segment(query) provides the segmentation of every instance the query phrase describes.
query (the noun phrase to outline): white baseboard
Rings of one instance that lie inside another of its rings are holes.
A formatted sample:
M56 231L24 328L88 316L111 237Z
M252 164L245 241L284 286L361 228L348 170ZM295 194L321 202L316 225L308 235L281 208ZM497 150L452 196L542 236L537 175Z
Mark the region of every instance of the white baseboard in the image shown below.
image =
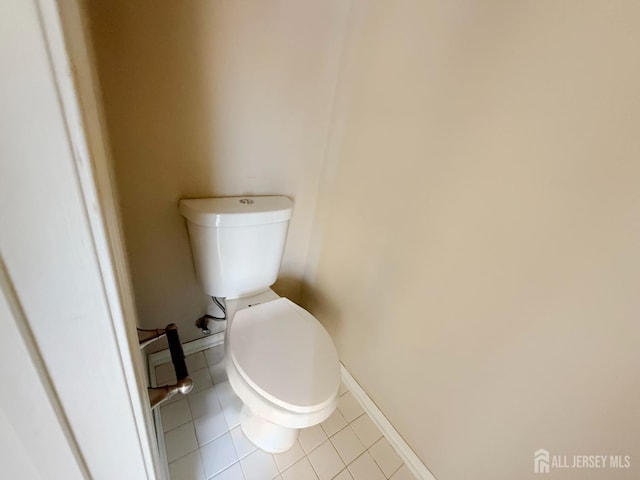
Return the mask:
M435 476L431 473L400 435L389 421L348 371L341 362L341 376L344 383L361 405L365 411L387 439L391 445L416 478L423 480L436 480ZM224 331L189 342L183 344L183 351L186 356L224 343ZM148 361L151 385L156 387L155 378L155 366L171 361L169 350L167 349L148 355ZM159 407L154 410L161 459L166 466L166 452L164 448L164 438Z
M365 411L380 430L394 449L398 454L409 469L417 479L428 480L437 480L434 476L422 462L376 405L348 371L345 366L341 362L341 376L344 383L361 405Z
M224 343L224 331L223 331L188 342L182 344L184 355L187 356L198 352ZM148 355L148 361L150 374L153 378L154 367L161 364L166 363L171 361L170 351L166 349Z

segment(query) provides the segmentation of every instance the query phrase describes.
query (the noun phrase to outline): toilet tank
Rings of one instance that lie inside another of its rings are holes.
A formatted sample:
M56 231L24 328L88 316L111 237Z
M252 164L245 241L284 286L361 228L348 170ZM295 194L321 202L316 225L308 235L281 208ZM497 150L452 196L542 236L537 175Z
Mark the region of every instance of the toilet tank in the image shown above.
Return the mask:
M196 275L204 291L210 296L232 298L260 291L272 285L277 279L284 249L289 221L291 217L293 203L289 198L282 196L259 196L257 197L229 197L198 199L184 199L179 202L180 213L186 218L191 245Z

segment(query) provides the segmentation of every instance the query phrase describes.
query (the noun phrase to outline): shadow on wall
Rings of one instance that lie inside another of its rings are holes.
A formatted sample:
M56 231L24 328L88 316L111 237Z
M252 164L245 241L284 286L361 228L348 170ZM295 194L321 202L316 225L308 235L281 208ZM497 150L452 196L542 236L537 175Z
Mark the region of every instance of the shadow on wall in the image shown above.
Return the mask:
M215 187L215 164L210 160L214 156L215 132L209 101L214 79L204 74L205 59L203 32L206 26L192 3L103 2L89 1L88 5L116 177L127 249L140 323L143 327L153 328L173 322L180 325L183 340L190 340L199 332L193 328L193 320L203 313L207 300L195 280L186 226L177 209L178 199L186 197L212 195Z
M325 295L321 289L315 288L303 279L301 286L301 294L300 305L315 316L323 325L330 334L338 352L340 351L340 346L339 341L344 328L344 320L342 312L334 301L329 296Z

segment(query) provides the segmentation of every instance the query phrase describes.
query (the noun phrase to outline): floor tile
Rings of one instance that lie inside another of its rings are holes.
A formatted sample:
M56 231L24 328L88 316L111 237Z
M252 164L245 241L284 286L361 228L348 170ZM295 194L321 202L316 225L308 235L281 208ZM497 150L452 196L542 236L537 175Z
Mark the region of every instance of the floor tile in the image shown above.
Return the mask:
M368 448L381 438L382 438L382 434L380 431L368 415L362 415L353 421L350 425L366 448Z
M162 421L162 425L164 432L165 432L191 421L191 415L187 397L183 397L182 399L167 405L163 405L160 409Z
M231 430L231 435L239 457L240 459L256 450L257 448L246 436L239 425Z
M307 454L324 442L328 438L326 434L320 425L315 425L315 426L303 429L301 429L299 435L298 439L300 443L304 450Z
M351 422L364 413L364 411L362 407L358 401L351 392L346 392L343 396L339 397L338 408L343 415L347 422Z
M159 365L155 367L156 385L159 386L170 384L175 384L176 382L175 370L171 362Z
M383 437L374 444L373 446L369 448L369 453L388 479L403 463L401 459L389 443L386 438Z
M193 421L195 428L197 440L200 446L204 445L229 431L226 421L222 412L220 410L219 412L199 417Z
M165 434L165 441L167 460L169 463L197 449L198 447L193 423L189 422L189 423L176 428Z
M217 383L214 388L215 388L220 403L223 408L232 402L237 396L233 390L229 382L225 381L226 382Z
M212 476L212 480L245 480L241 467L239 462L237 462L213 477Z
M349 391L348 389L342 380L341 379L339 391L339 396L341 396Z
M198 352L193 354L192 354L185 357L185 361L188 371L190 372L202 369L208 367L203 352Z
M356 435L351 427L348 426L331 437L331 441L345 464L347 465L357 458L359 455L365 451L365 447Z
M331 416L321 423L321 425L325 432L329 437L333 435L343 428L347 425L347 423L340 411L336 409Z
M282 478L285 480L319 480L311 465L308 458L302 458L282 474Z
M365 452L347 467L354 480L384 480L386 478L369 453Z
M238 461L238 459L230 433L227 433L208 443L200 448L202 460L207 478L215 475Z
M210 374L208 368L204 368L197 370L193 371L189 371L189 375L193 382L193 388L191 392L193 394L206 389L213 385Z
M246 480L264 480L271 479L278 474L277 467L273 459L272 455L260 450L256 450L256 451L245 457L240 461Z
M306 455L301 445L297 439L294 444L288 451L281 453L273 455L277 466L280 472L284 471Z
M221 344L214 347L208 349L204 351L204 355L208 366L214 366L212 365L222 364L224 360L224 344Z
M307 456L320 480L327 480L331 479L345 467L345 465L330 441L325 441L324 443L314 450Z
M222 412L222 408L219 402L216 389L212 387L188 396L191 413L194 419L207 415L213 415Z
M171 480L206 480L206 477L202 463L200 453L199 451L195 451L169 464L169 471Z
M346 386L341 382L338 408L322 424L301 430L297 442L288 452L272 455L260 450L249 441L239 425L243 403L230 386L224 367L224 347L220 346L190 356L186 359L194 385L194 391L187 396L177 395L162 404L160 408L171 480L385 480L414 480L412 474ZM161 382L175 383L172 363L156 366L155 372Z
M222 383L229 380L227 374L226 369L223 363L219 364L215 365L209 367L211 377L214 384Z
M348 469L345 469L336 476L333 480L353 480L353 478L349 472Z
M243 405L242 401L238 397L234 397L230 402L230 403L223 407L223 412L229 429L232 429L239 425L241 420L241 413Z
M404 463L390 478L392 479L390 480L415 480L415 478L409 469Z

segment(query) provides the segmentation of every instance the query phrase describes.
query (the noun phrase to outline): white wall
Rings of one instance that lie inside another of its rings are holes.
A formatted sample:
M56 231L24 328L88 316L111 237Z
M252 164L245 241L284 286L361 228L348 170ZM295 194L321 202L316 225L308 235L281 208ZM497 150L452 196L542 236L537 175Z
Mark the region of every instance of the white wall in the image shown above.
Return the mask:
M195 279L185 223L177 210L178 199L188 197L272 194L288 195L296 202L279 282L275 288L280 293L297 300L306 259L339 60L342 37L349 3L338 0L325 2L268 0L237 2L215 1L209 2L103 1L88 1L96 52L139 317L141 324L151 329L173 322L178 323L183 341L200 335L192 324L204 311L207 300Z

